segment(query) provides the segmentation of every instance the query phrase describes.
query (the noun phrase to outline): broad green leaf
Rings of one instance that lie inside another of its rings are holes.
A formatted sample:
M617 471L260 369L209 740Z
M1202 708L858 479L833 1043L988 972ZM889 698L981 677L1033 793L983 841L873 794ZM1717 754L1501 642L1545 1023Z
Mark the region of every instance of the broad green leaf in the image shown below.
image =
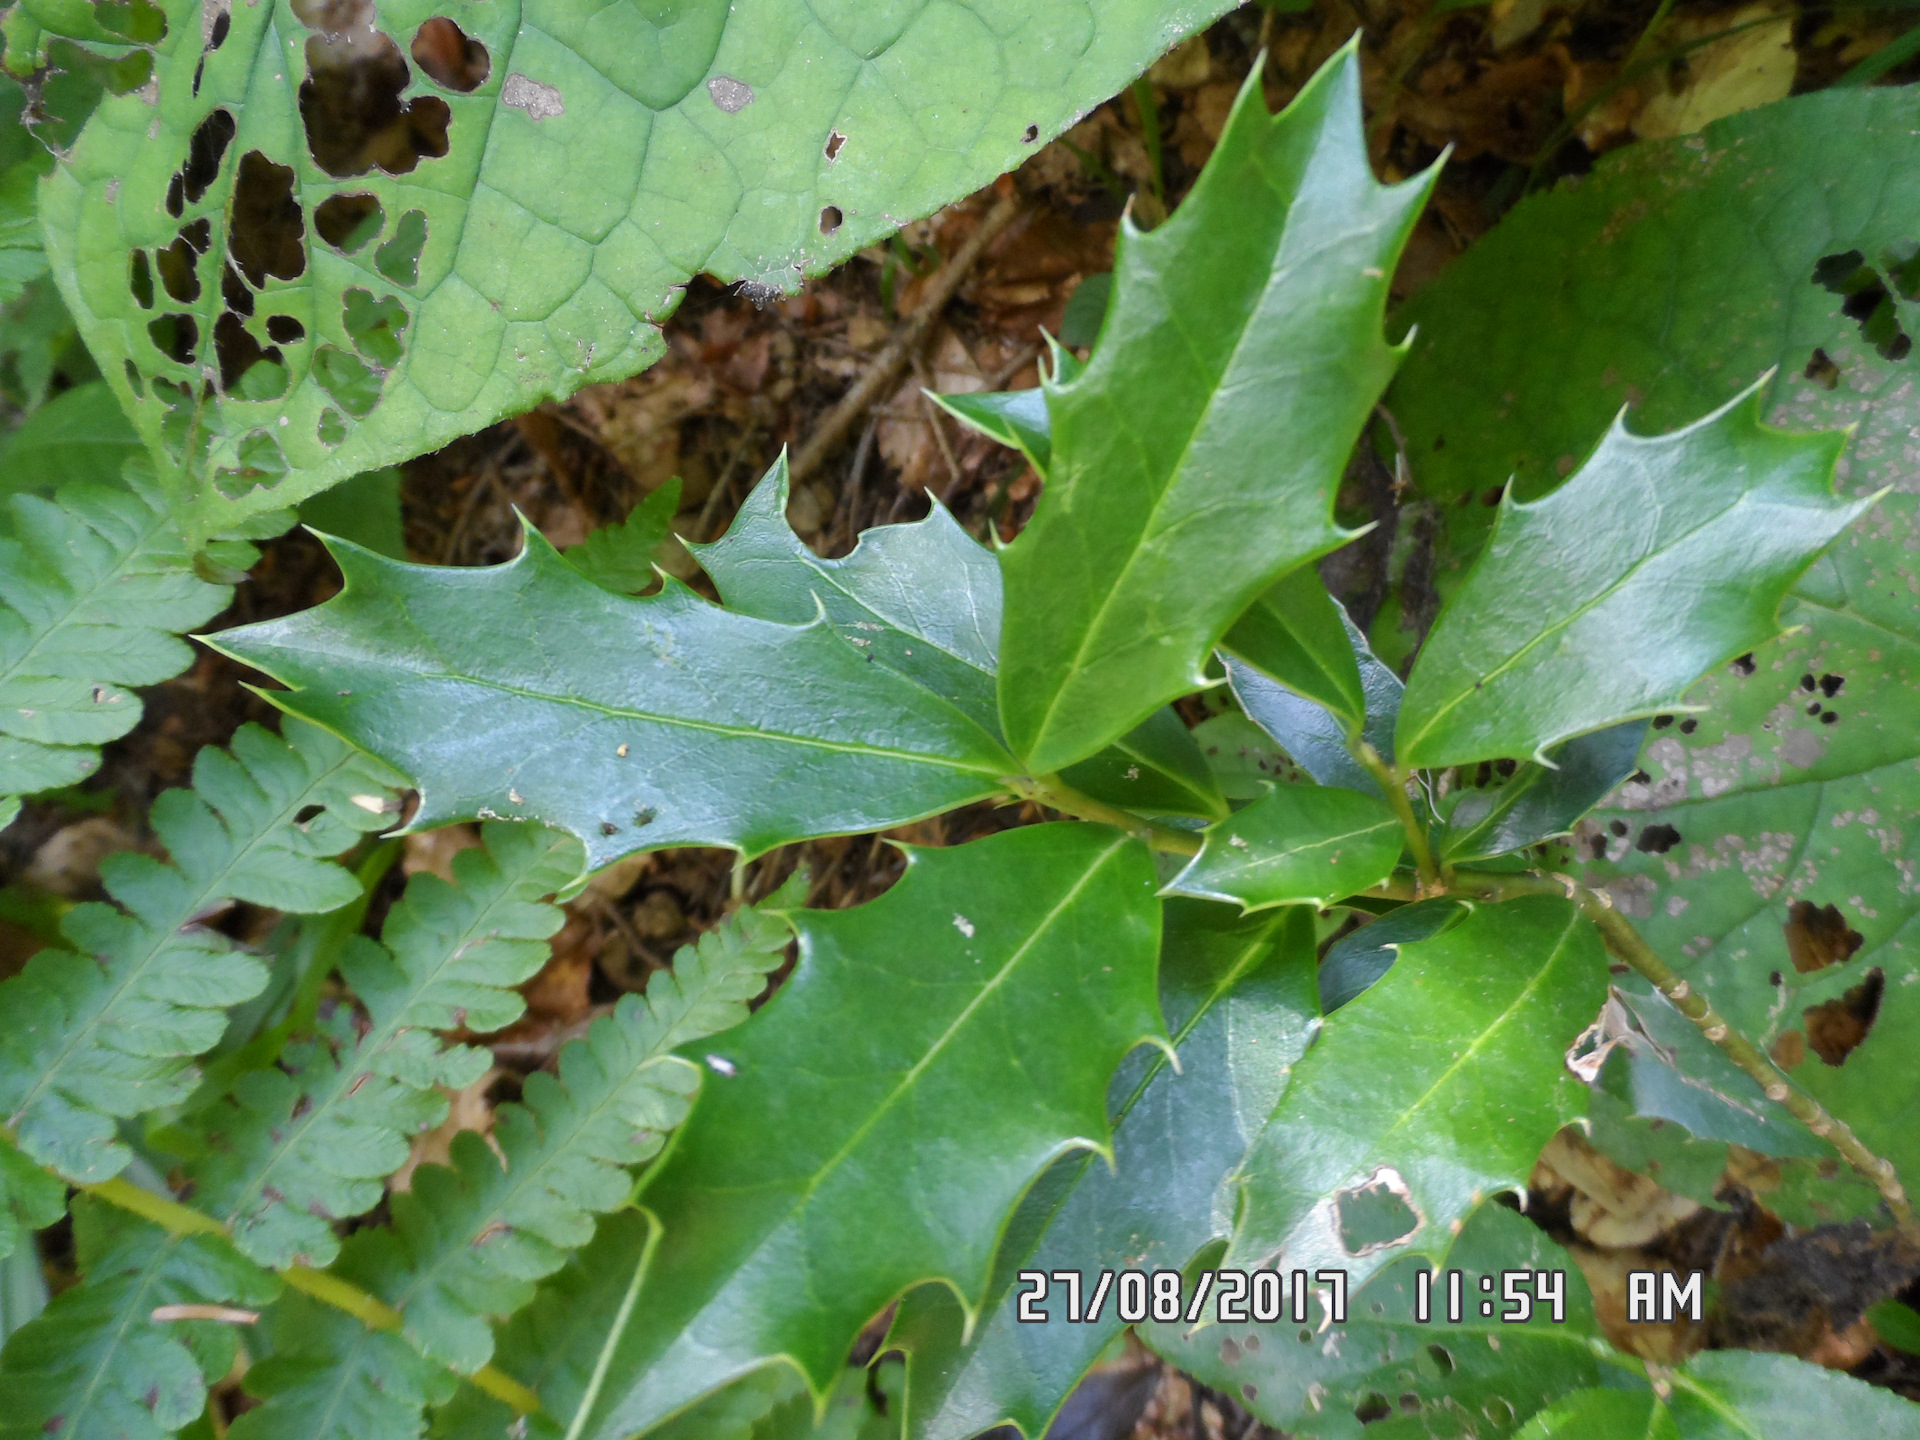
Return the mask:
M237 1344L234 1324L180 1320L153 1313L170 1304L257 1307L275 1296L279 1281L240 1258L220 1239L206 1235L175 1236L87 1199L75 1205L85 1280L57 1296L40 1316L10 1336L0 1354L0 1436L13 1440L57 1434L79 1440L161 1440L201 1415L209 1382L220 1380L233 1365Z
M0 491L47 494L73 483L119 489L123 463L140 450L140 442L108 386L103 381L91 381L55 396L39 408L0 443Z
M1140 1336L1169 1362L1243 1404L1261 1421L1301 1440L1357 1440L1392 1415L1387 1432L1400 1436L1508 1436L1544 1403L1599 1382L1604 1371L1596 1353L1603 1347L1590 1293L1573 1259L1530 1222L1499 1203L1484 1203L1433 1261L1440 1270L1461 1270L1466 1299L1459 1321L1448 1318L1445 1275L1434 1277L1427 1320L1416 1319L1416 1275L1429 1267L1425 1257L1407 1256L1348 1296L1347 1320L1328 1331L1273 1324L1143 1325ZM1560 1276L1565 1319L1557 1323L1543 1304L1523 1324L1504 1321L1503 1276L1516 1271ZM1482 1312L1481 1277L1491 1277L1491 1313Z
M907 874L879 900L850 911L793 911L802 949L794 975L749 1023L698 1047L711 1073L699 1107L641 1193L665 1235L585 1436L608 1440L648 1428L738 1375L785 1358L822 1394L863 1324L908 1287L939 1279L977 1306L1007 1215L1046 1164L1069 1149L1109 1146L1105 1091L1116 1064L1137 1044L1163 1034L1154 986L1160 918L1147 851L1106 826L1058 824L1017 828L952 849L911 852ZM984 1105L982 1095L1018 1072L1019 1105ZM899 1176L937 1177L902 1194Z
M1206 830L1202 849L1167 887L1168 892L1240 904L1246 911L1280 905L1323 906L1381 883L1394 871L1406 843L1400 822L1385 801L1341 788L1281 783L1267 795Z
M1070 787L1092 797L1136 811L1224 819L1229 809L1198 742L1171 707L1164 707L1100 753L1065 769L1060 776Z
M120 906L89 902L66 912L61 929L74 950L45 949L0 987L0 1113L23 1153L78 1182L97 1182L120 1172L132 1154L116 1137L117 1121L186 1099L196 1084L191 1058L213 1047L226 1027L226 1007L251 999L267 982L265 966L218 931L189 924L234 899L289 912L322 912L352 901L361 891L351 874L329 861L386 819L394 776L322 730L291 724L286 741L250 724L237 732L231 753L208 747L194 761L194 789L165 791L151 808L151 825L174 864L136 853L111 854L100 865L104 889Z
M404 565L348 545L335 546L347 587L327 604L285 619L222 632L215 644L297 689L270 697L397 765L422 791L416 828L474 817L539 821L578 836L590 871L636 850L687 844L726 845L754 855L797 838L883 828L995 793L1013 764L988 733L958 707L865 656L823 620L794 626L721 611L675 581L648 599L615 596L583 577L528 526L522 555L502 566L474 569Z
M1276 582L1237 619L1222 641L1223 649L1305 699L1315 702L1342 724L1348 734L1359 733L1368 717L1368 695L1355 654L1356 643L1349 640L1350 620L1326 590L1313 566L1303 565Z
M1321 1038L1301 1063L1243 1167L1240 1217L1226 1264L1237 1269L1270 1262L1285 1270L1343 1267L1356 1287L1400 1252L1436 1256L1444 1251L1450 1226L1495 1191L1524 1187L1536 1155L1555 1130L1581 1112L1585 1093L1565 1065L1566 1049L1597 1012L1605 992L1608 965L1598 934L1569 901L1536 895L1476 909L1449 930L1405 946L1384 978L1326 1020Z
M638 504L622 523L596 528L584 541L563 551L563 556L588 579L615 593L630 594L650 587L657 578L655 567L656 552L672 535L672 522L678 512L682 486L679 477L673 477Z
M787 0L693 0L669 7L587 7L555 0L450 8L423 0L370 0L338 15L280 1L234 8L216 31L196 0L161 0L167 32L154 46L154 87L106 99L41 193L50 260L87 341L148 444L158 446L193 396L204 432L178 497L195 543L236 515L292 503L352 474L390 464L583 385L631 375L662 354L659 326L696 272L776 295L1006 171L1224 8L1223 0L924 4L909 0L821 8Z
M1396 727L1396 755L1408 766L1435 767L1501 757L1542 758L1550 746L1593 730L1676 708L1696 678L1779 633L1778 611L1790 585L1869 502L1835 500L1832 479L1842 435L1788 435L1762 426L1758 393L1749 393L1681 431L1652 438L1635 437L1617 422L1579 472L1551 494L1525 505L1505 497L1488 547L1440 615L1410 678Z
M1458 922L1468 911L1464 902L1440 897L1400 907L1331 943L1325 953L1319 974L1322 1010L1330 1015L1377 982L1391 968L1402 945L1429 939Z
M1898 1301L1888 1299L1868 1309L1867 1317L1884 1343L1910 1354L1920 1355L1920 1314L1911 1307Z
M1666 1402L1681 1440L1828 1440L1836 1434L1872 1435L1878 1440L1916 1440L1920 1435L1920 1405L1889 1391L1787 1355L1726 1350L1701 1352L1672 1375L1673 1392Z
M403 476L398 468L392 467L356 475L330 490L311 497L298 507L299 521L326 535L345 539L398 561L406 559L400 489Z
M914 1440L966 1440L1004 1422L1039 1438L1095 1358L1125 1329L1109 1304L1096 1323L1070 1323L1065 1283L1051 1288L1045 1325L1018 1322L1019 1270L1080 1271L1082 1302L1092 1296L1101 1269L1177 1269L1226 1228L1222 1187L1312 1036L1316 1018L1312 918L1299 907L1241 919L1217 905L1175 899L1166 906L1160 993L1182 1066L1177 1074L1162 1051L1139 1052L1122 1066L1108 1095L1114 1128L1114 1167L1089 1154L1063 1158L1036 1184L1010 1222L977 1323L967 1337L964 1311L943 1286L922 1286L904 1300L886 1343L908 1351L907 1434Z
M0 797L75 784L99 767L98 744L121 736L138 724L142 704L129 687L155 684L188 667L193 651L177 636L225 608L232 590L198 579L159 498L147 488L76 487L63 491L57 501L23 494L11 497L0 542Z
M1330 518L1335 486L1353 443L1399 358L1380 335L1388 275L1428 191L1431 174L1387 189L1373 180L1360 127L1358 54L1350 49L1333 59L1278 118L1266 115L1257 74L1250 79L1202 176L1176 215L1149 235L1123 224L1112 304L1094 358L1075 380L1046 384L1053 445L1047 487L1033 521L1001 558L1008 591L999 690L1002 720L1011 746L1038 774L1090 756L1167 701L1206 684L1201 664L1235 618L1282 574L1334 548L1345 536Z
M1593 1148L1627 1170L1653 1178L1662 1188L1706 1206L1713 1203L1728 1161L1728 1145L1722 1141L1696 1138L1683 1126L1637 1110L1632 1097L1636 1056L1630 1057L1621 1046L1605 1057L1589 1093L1586 1137Z
M1573 1392L1560 1402L1536 1414L1519 1433L1519 1440L1679 1440L1679 1434L1667 1409L1650 1390L1585 1389Z
M1516 767L1496 767L1483 761L1476 771L1463 767L1456 772L1451 805L1441 805L1445 822L1437 848L1451 863L1462 864L1516 851L1571 830L1573 825L1633 773L1648 726L1644 721L1630 721L1569 740L1550 751L1543 761L1524 761Z

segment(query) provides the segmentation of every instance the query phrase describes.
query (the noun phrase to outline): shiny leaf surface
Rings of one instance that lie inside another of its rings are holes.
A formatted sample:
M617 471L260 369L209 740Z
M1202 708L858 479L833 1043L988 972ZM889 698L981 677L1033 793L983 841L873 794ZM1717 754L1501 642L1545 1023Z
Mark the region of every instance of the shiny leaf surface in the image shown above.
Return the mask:
M1399 821L1385 801L1337 787L1280 784L1267 795L1207 830L1201 851L1167 887L1169 892L1236 903L1249 910L1279 905L1325 905L1381 883L1393 872L1406 842Z

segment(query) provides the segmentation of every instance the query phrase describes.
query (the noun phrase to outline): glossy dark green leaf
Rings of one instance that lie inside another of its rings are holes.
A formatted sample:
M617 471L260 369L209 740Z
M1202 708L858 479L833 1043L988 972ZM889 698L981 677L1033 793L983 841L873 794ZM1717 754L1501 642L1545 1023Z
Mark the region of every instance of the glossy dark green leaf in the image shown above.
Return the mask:
M1355 1286L1401 1252L1438 1256L1448 1243L1449 1226L1496 1191L1524 1186L1539 1149L1584 1106L1584 1089L1565 1066L1566 1049L1595 1016L1606 990L1607 962L1598 934L1569 901L1534 895L1480 908L1434 938L1404 945L1387 976L1329 1018L1245 1162L1239 1222L1226 1263L1237 1268L1276 1262L1282 1269L1344 1267Z
M643 499L622 522L596 528L584 541L563 551L563 557L586 577L614 593L631 594L650 587L657 579L655 567L658 550L672 537L672 523L678 511L683 483L675 476Z
M1278 118L1266 115L1257 74L1250 79L1204 172L1178 213L1149 235L1123 224L1111 308L1089 367L1072 382L1047 384L1053 447L1047 487L1033 521L1001 558L1008 589L998 694L1010 744L1036 771L1053 771L1096 752L1166 702L1205 683L1201 664L1235 618L1282 574L1338 545L1345 534L1331 522L1332 495L1350 448L1398 359L1380 334L1388 274L1426 195L1428 176L1385 189L1372 179L1360 127L1358 53L1337 55Z
M1038 386L1030 389L1009 392L933 395L933 399L944 409L974 430L1023 453L1039 475L1046 476L1051 463L1051 428L1044 388Z
M749 1023L698 1047L710 1074L699 1105L641 1194L665 1233L585 1436L608 1440L642 1431L739 1375L785 1357L823 1393L865 1321L913 1284L942 1279L977 1305L1008 1213L1046 1163L1071 1148L1108 1146L1105 1094L1115 1065L1136 1044L1163 1034L1154 987L1160 916L1147 851L1105 826L1057 824L1018 828L953 849L912 852L907 874L879 900L850 911L794 911L802 954L792 978ZM1017 1073L1022 1103L999 1107L982 1101Z
M1516 851L1567 831L1635 770L1648 722L1630 721L1569 740L1547 754L1546 763L1525 760L1510 776L1501 776L1483 761L1479 769L1488 775L1483 782L1466 766L1457 772L1451 806L1442 805L1446 822L1437 849L1452 862L1462 864Z
M1429 939L1457 922L1468 910L1463 902L1441 897L1401 907L1344 936L1328 947L1320 968L1321 1006L1330 1015L1378 981L1392 966L1401 945Z
M1604 1348L1587 1285L1570 1256L1530 1222L1499 1203L1484 1203L1433 1261L1440 1270L1461 1270L1466 1294L1460 1320L1449 1319L1445 1278L1435 1277L1427 1320L1416 1319L1416 1275L1429 1267L1425 1257L1407 1256L1348 1296L1348 1320L1329 1329L1317 1328L1325 1309L1314 1310L1308 1330L1294 1324L1147 1325L1142 1338L1169 1362L1236 1400L1265 1423L1302 1440L1358 1440L1392 1415L1385 1433L1400 1436L1507 1436L1544 1403L1598 1383L1607 1370L1595 1353ZM1563 1321L1542 1305L1523 1324L1504 1321L1503 1277L1513 1271L1557 1273L1562 1279ZM1481 1288L1482 1277L1491 1277L1491 1295Z
M1752 391L1681 431L1639 438L1617 422L1584 465L1558 491L1525 505L1506 497L1488 547L1439 617L1413 671L1395 730L1401 763L1432 768L1504 756L1537 758L1564 739L1680 706L1685 691L1701 675L1779 633L1778 609L1792 583L1869 502L1835 499L1832 473L1844 438L1838 434L1790 435L1761 425L1759 394Z
M1222 819L1229 813L1226 801L1197 741L1171 707L1164 707L1097 755L1067 768L1060 776L1071 788L1097 799L1135 811Z
M1168 892L1236 903L1249 910L1279 905L1326 905L1379 884L1392 873L1405 847L1405 836L1399 821L1385 801L1336 787L1281 783L1266 796L1206 830L1202 850L1167 887Z
M984 730L958 708L862 654L825 623L788 626L712 607L676 581L644 600L612 595L581 576L529 527L521 556L504 565L478 570L403 565L347 545L335 547L347 588L327 604L288 618L223 632L216 645L297 689L271 697L287 710L316 720L409 773L423 793L416 827L475 817L540 821L578 836L593 870L631 851L675 844L728 845L753 854L800 837L881 828L993 794L1012 763Z
M1352 623L1326 590L1313 566L1302 565L1276 582L1237 619L1220 644L1222 649L1304 698L1317 703L1353 734L1362 729L1368 714L1368 695L1348 632Z
M309 498L297 508L300 521L323 534L347 540L395 560L407 559L401 498L402 472L394 466L355 475L332 489Z
M1018 1321L1019 1270L1080 1272L1082 1301L1093 1294L1101 1269L1180 1267L1227 1226L1222 1186L1310 1040L1315 1023L1313 930L1309 914L1298 908L1242 918L1217 905L1175 899L1166 906L1160 993L1181 1061L1177 1074L1162 1051L1130 1056L1113 1082L1114 1167L1089 1154L1062 1159L1036 1184L1010 1222L978 1320L968 1338L965 1313L945 1286L922 1286L904 1300L887 1342L908 1350L907 1433L914 1440L966 1440L1003 1422L1039 1438L1094 1359L1124 1328L1110 1304L1094 1323L1070 1323L1065 1282L1052 1289L1043 1325Z

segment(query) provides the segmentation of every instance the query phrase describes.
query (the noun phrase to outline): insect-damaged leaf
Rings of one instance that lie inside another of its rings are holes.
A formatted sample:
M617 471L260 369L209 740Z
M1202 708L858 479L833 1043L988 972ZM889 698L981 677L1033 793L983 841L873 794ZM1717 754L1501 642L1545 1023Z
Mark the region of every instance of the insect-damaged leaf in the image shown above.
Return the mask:
M1380 335L1388 274L1425 197L1430 176L1385 189L1373 181L1360 128L1358 54L1350 49L1333 59L1278 118L1266 114L1256 72L1193 192L1167 223L1146 236L1123 225L1112 306L1092 361L1073 381L1047 383L1052 448L1047 487L1031 525L1001 557L1008 593L999 689L1002 720L1011 746L1039 774L1090 756L1164 703L1205 683L1199 667L1234 618L1283 573L1335 547L1345 535L1331 520L1332 494L1352 444L1398 359Z
M1561 1125L1581 1112L1583 1089L1564 1065L1566 1048L1593 1018L1605 993L1607 965L1598 934L1569 901L1534 895L1479 908L1432 939L1404 944L1387 975L1328 1019L1244 1164L1241 1216L1226 1263L1238 1269L1274 1261L1283 1269L1343 1267L1356 1285L1402 1251L1437 1256L1447 1243L1448 1226L1496 1190L1522 1186L1540 1149Z
M977 1304L1008 1212L1041 1168L1066 1149L1107 1144L1106 1089L1116 1063L1139 1042L1162 1035L1154 982L1160 930L1150 862L1140 845L1103 826L1058 824L1018 828L953 849L912 852L908 873L882 898L852 911L793 911L802 946L795 975L753 1020L698 1047L710 1070L699 1106L640 1196L663 1223L662 1243L584 1436L609 1440L643 1430L736 1376L786 1356L824 1392L864 1323L907 1287L940 1278ZM1020 1104L984 1105L980 1096L1018 1070Z
M1217 1232L1222 1182L1244 1153L1253 1127L1271 1108L1315 1029L1313 934L1310 914L1299 908L1240 918L1218 905L1176 899L1166 905L1161 994L1182 1066L1177 1074L1162 1051L1139 1051L1122 1066L1110 1092L1115 1166L1094 1155L1068 1156L1039 1180L1010 1222L978 1322L967 1339L964 1313L945 1286L920 1286L904 1300L887 1343L909 1351L905 1425L911 1440L967 1440L1003 1422L1038 1440L1088 1368L1125 1327L1109 1302L1095 1321L1072 1322L1065 1281L1051 1287L1044 1325L1018 1320L1019 1270L1074 1271L1081 1275L1080 1302L1090 1301L1102 1269L1179 1269Z
M1392 874L1406 842L1398 820L1385 801L1342 788L1281 783L1266 796L1208 829L1201 851L1167 887L1170 892L1236 903L1249 910L1281 905L1325 905L1378 884Z
M1411 675L1396 727L1396 754L1403 765L1433 767L1499 757L1536 757L1560 740L1673 708L1700 675L1779 633L1778 609L1793 581L1869 502L1836 500L1832 480L1842 435L1790 435L1763 427L1757 391L1673 434L1641 439L1616 423L1584 466L1557 491L1526 505L1507 498L1488 546L1439 618Z
M347 586L332 602L292 617L220 633L216 645L298 689L271 695L285 709L317 720L409 773L423 792L417 826L474 817L536 820L579 836L591 870L631 851L673 844L727 845L753 854L800 837L883 828L992 794L1012 763L987 732L959 708L850 646L828 623L779 624L720 610L675 581L649 599L615 596L583 577L529 527L522 555L500 567L460 569L400 564L348 545L334 546Z
M695 272L782 292L1007 170L1224 8L1224 0L939 4L892 0L829 8L782 0L694 0L671 6L583 6L563 0L452 9L388 0L206 7L197 0L163 0L153 16L154 86L106 99L41 194L53 268L90 348L150 445L203 430L178 496L192 541L234 514L287 505L350 475L408 457L556 394L635 373L663 353L658 326ZM38 0L40 12L98 31L86 6Z

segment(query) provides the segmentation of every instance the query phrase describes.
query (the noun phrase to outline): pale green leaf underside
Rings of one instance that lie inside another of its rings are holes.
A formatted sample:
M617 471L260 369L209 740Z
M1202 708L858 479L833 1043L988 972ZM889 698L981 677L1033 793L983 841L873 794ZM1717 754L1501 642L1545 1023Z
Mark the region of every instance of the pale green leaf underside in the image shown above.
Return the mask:
M444 105L446 154L417 160L404 140L379 154L401 174L387 174L336 136L323 169L304 135L300 99L312 34L286 1L230 7L223 44L206 51L213 15L197 0L167 0L168 34L156 49L156 89L105 100L41 195L50 258L84 336L148 443L159 443L168 411L155 379L200 386L221 315L232 313L257 350L278 349L286 376L268 386L266 361L218 383L202 417L212 448L178 495L190 539L197 541L235 515L286 505L348 476L411 456L548 397L636 372L662 353L658 328L688 277L701 271L779 293L1008 169L1225 7L1219 0L1164 6L1139 0L904 0L806 5L793 0L687 0L680 5L583 7L566 0L507 0L483 6L392 0L371 7L418 121ZM254 265L252 316L242 318L222 295L230 203L241 158L251 152L291 171L281 184L306 223L276 268ZM488 52L487 78L468 94L444 88L404 61L420 26L439 13L450 17ZM201 217L213 226L191 299L157 291L143 308L129 285L130 251L158 252ZM198 126L217 109L232 117L234 134L211 181L170 215L167 194ZM316 234L316 211L330 196L373 195L382 207L370 238ZM396 339L357 346L342 301L353 288L401 307ZM147 328L162 313L191 317L201 345L191 363L161 350ZM381 250L424 223L414 274ZM269 314L290 316L304 331L291 342L266 329Z

